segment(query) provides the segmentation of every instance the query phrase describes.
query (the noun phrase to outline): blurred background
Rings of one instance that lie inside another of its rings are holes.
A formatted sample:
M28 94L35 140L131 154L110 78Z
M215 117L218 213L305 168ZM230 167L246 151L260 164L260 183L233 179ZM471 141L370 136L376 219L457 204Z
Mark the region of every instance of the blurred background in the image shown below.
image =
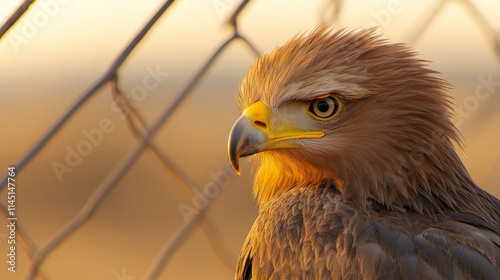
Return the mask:
M458 115L456 122L464 137L464 149L459 152L472 176L480 186L500 198L500 2L455 0L443 1L376 0L252 1L245 4L235 0L181 0L173 2L118 70L118 92L107 82L81 106L40 151L16 176L17 262L15 274L7 270L8 228L0 225L0 279L24 279L34 251L45 247L80 211L95 192L101 190L116 168L140 144L133 128L140 127L140 119L150 128L184 90L187 95L153 137L155 151L145 150L120 180L101 196L92 215L50 252L39 266L37 279L138 279L158 275L158 279L232 279L239 250L257 213L251 194L251 162L243 159L241 176L236 176L227 166L227 135L233 123L239 115L235 95L239 83L256 57L256 52L269 52L299 33L309 31L320 24L351 29L378 26L381 34L395 42L407 42L455 87L450 93L455 99ZM0 178L7 176L7 168L18 163L80 97L101 79L113 62L164 2L157 0L130 1L64 0L37 0L0 41ZM234 26L227 22L238 6L243 8L236 19L239 34L247 40L232 40L198 81L192 81L221 45L233 35ZM23 1L3 0L0 4L0 23L4 23ZM3 189L0 196L0 205L7 206L7 190Z

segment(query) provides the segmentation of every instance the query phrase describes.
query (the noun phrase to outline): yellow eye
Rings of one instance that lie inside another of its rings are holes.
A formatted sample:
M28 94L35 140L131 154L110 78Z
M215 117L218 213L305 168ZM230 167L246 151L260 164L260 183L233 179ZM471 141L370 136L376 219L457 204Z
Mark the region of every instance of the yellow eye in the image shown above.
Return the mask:
M310 102L309 108L309 112L315 119L322 120L329 120L334 118L337 114L341 108L341 104L339 100L333 96L328 96L324 98L315 99Z

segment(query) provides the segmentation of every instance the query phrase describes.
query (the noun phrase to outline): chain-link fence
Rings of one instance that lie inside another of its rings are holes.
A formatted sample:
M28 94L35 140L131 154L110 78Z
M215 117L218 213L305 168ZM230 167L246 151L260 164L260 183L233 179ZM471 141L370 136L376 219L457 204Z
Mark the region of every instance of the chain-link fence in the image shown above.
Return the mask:
M256 211L251 201L251 179L249 164L245 163L243 177L235 176L225 158L225 141L230 127L238 114L233 96L246 69L262 50L268 51L291 34L312 29L315 25L329 25L354 28L380 26L381 33L395 34L425 54L429 54L443 73L456 87L453 93L457 101L457 124L463 132L469 157L466 163L481 186L499 197L500 151L498 147L500 117L500 35L495 26L500 6L470 1L429 1L416 4L409 1L377 1L365 7L363 1L317 1L313 3L248 1L168 1L148 4L154 11L150 18L133 19L137 30L122 30L110 23L108 37L120 32L128 33L128 43L115 50L109 65L92 60L92 43L98 51L107 40L103 37L71 46L83 46L71 55L88 53L89 64L98 64L104 73L97 78L83 70L47 78L30 72L56 71L48 64L68 58L64 51L45 49L40 40L51 37L50 28L64 23L85 4L68 1L23 1L5 20L0 32L3 60L11 63L1 65L5 80L0 85L5 126L2 145L2 212L6 218L7 229L0 230L1 250L7 262L0 272L1 279L219 279L232 276L239 249ZM16 83L37 83L37 79L51 79L62 85L80 74L82 80L94 82L78 96L67 94L67 89L75 91L71 83L55 90L57 94L30 85L31 92L22 99L23 90L17 90ZM114 10L96 6L86 17L91 22L94 16L113 17L121 13L130 15L141 5L116 1ZM33 64L34 70L16 68L15 61L23 56L39 56L45 53L53 58L41 65ZM439 38L471 45L449 49L450 45L438 46ZM202 30L202 15L208 8L212 16L206 20L215 23ZM463 21L472 30L459 30ZM69 37L68 42L85 36L79 34ZM164 58L156 49L172 53ZM203 32L218 34L215 39ZM46 110L48 117L37 113ZM276 25L265 30L269 22ZM149 51L155 54L141 56Z

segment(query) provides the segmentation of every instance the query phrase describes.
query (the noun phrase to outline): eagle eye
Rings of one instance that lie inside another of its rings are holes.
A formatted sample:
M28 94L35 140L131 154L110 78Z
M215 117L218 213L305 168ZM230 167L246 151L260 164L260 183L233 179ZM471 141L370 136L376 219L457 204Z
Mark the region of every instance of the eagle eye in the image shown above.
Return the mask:
M323 121L332 119L336 116L340 109L341 105L340 101L335 97L330 95L324 98L315 99L310 101L309 110L310 115L316 119Z

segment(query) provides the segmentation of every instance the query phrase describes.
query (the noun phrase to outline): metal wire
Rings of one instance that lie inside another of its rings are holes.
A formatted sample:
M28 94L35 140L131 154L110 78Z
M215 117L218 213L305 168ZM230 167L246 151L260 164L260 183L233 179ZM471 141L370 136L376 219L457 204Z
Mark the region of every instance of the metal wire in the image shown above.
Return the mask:
M181 92L169 107L165 109L161 116L160 116L143 136L142 139L130 153L126 156L121 161L97 188L83 207L70 221L64 228L60 231L44 246L34 255L26 273L25 279L31 279L34 275L38 267L50 253L54 249L90 218L94 211L110 191L120 180L124 176L137 160L145 149L149 144L156 133L176 109L194 88L205 74L217 58L222 52L232 41L242 37L238 34L236 26L234 26L234 33L232 37L222 44L219 48ZM173 1L167 1L160 11L155 16L155 22ZM111 75L107 77L101 81L108 81L114 78L116 74L116 69L115 72L107 72ZM237 9L236 14L241 11L248 1L244 1ZM137 41L137 44L141 39L134 38L133 42ZM145 33L140 33L142 39ZM134 48L127 48L126 50L131 50ZM248 43L248 39L243 41ZM162 264L162 261L157 262ZM151 24L148 29L152 26Z
M135 163L145 150L151 152L160 162L180 183L189 196L193 196L192 189L198 187L195 181L159 148L154 141L154 136L192 91L218 58L231 43L240 42L249 48L255 56L261 54L248 38L240 34L238 27L238 17L247 6L250 1L244 0L236 7L226 23L233 29L232 35L220 45L181 91L171 104L163 110L159 117L149 126L140 112L134 108L120 90L118 82L119 78L118 71L129 56L162 15L169 9L175 0L170 0L164 2L140 31L117 57L110 67L97 82L81 95L43 136L33 146L22 158L16 166L18 172L25 168L32 160L74 115L100 89L109 83L111 87L114 100L127 108L132 114L126 114L128 127L138 142L120 161L95 190L77 214L56 234L45 245L38 249L24 229L20 227L24 246L26 251L31 258L31 262L25 274L25 279L31 279L37 274L42 277L39 267L52 251L86 223L103 200ZM223 262L231 266L231 254L215 232L215 228L205 214L209 205L200 210L196 217L179 226L158 253L154 261L146 273L145 279L156 279L180 245L199 224L213 249ZM461 3L479 26L485 37L493 40L499 45L498 36L479 11L469 0L453 0ZM452 0L440 0L430 7L420 23L416 25L410 37L411 42L417 41L442 9L443 5ZM35 0L23 2L4 24L0 28L0 39L10 30L29 9ZM333 1L329 2L334 5L332 14L333 20L329 21L323 17L323 22L335 22L342 10L344 1ZM7 182L7 176L0 183L0 193ZM500 48L493 43L496 55L500 58ZM6 212L4 208L0 203L0 211Z
M16 10L7 20L0 28L0 39L5 35L10 28L14 26L30 7L36 0L27 0L23 2L22 2Z
M53 137L82 106L104 85L116 76L118 70L131 53L152 27L170 6L175 0L170 0L165 2L148 22L119 55L106 73L89 90L82 94L67 111L67 112L62 115L56 123L33 147L20 161L16 166L17 171L19 174L22 170L43 148ZM6 176L0 184L0 193L7 182L8 177ZM16 18L19 19L20 15Z

